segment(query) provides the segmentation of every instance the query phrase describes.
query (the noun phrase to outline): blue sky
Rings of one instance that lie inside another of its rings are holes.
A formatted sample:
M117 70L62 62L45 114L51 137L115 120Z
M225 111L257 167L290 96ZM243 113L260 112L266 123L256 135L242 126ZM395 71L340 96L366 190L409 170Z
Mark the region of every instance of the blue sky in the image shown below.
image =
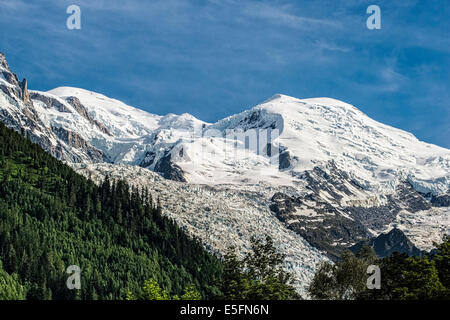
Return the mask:
M351 103L376 120L414 133L419 139L450 148L450 2L427 0L366 1L358 0L303 1L207 0L116 1L112 0L85 1L45 0L0 0L0 50L6 54L10 65L20 78L27 77L30 88L44 91L60 86L75 86L99 92L150 112L159 114L188 112L203 120L211 122L246 109L277 93L303 98L314 97L331 97ZM381 8L382 30L366 29L366 7L375 3ZM66 29L66 9L71 3L81 7L82 30Z

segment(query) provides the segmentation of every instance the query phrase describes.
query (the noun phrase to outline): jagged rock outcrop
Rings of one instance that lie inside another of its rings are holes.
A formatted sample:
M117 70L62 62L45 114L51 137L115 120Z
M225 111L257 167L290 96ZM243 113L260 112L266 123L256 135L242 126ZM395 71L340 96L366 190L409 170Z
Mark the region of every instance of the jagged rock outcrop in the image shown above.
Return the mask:
M33 91L30 95L32 100L35 100L43 102L44 107L47 109L54 108L60 112L70 113L72 112L60 99L56 99L48 95L43 94L39 92Z
M30 97L27 86L27 81L25 77L22 82L20 84L21 94L21 98L27 106L30 102Z
M91 145L79 135L76 133L65 129L61 127L53 127L51 131L55 132L57 136L69 146L80 150L88 154L91 159L95 162L109 162L107 158L103 153L103 152L99 150Z
M154 167L154 171L160 174L165 178L171 180L183 182L187 182L183 174L183 170L171 160L171 154L169 153L157 161Z
M243 118L237 125L238 126L245 126L245 130L254 129L265 129L269 128L274 129L276 128L276 120L267 121L262 115L262 111L260 110L255 110Z
M80 162L88 160L95 162L107 162L108 158L98 149L91 145L77 133L60 127L49 126L43 121L33 102L42 103L43 107L48 109L53 108L59 112L64 113L73 113L62 100L39 92L28 90L28 83L25 78L20 83L16 74L12 73L6 60L4 54L0 54L0 88L2 92L0 110L0 120L8 126L19 132L23 130L30 140L38 144L44 149L54 156L61 160L72 162Z
M14 99L20 99L25 105L29 105L30 101L29 94L27 86L27 81L25 78L21 83L16 74L11 71L4 54L0 52L0 79L3 78L7 83L0 82L0 89L5 93L10 96Z
M378 236L373 238L368 241L362 241L349 248L352 252L357 253L361 247L365 244L373 248L377 256L380 258L386 257L390 255L395 252L408 254L410 256L422 256L426 253L413 245L413 244L405 235L399 228L394 228L387 233L383 233Z
M280 193L274 194L271 200L270 208L287 227L300 234L312 245L327 252L330 258L334 260L338 259L340 253L351 245L360 241L371 238L373 230L382 230L395 222L398 214L403 210L413 213L430 210L432 205L405 180L397 185L393 194L389 194L383 199L374 198L363 188L354 182L348 174L337 168L335 163L331 161L324 167L316 167L303 173L299 176L306 182L305 186L309 193L302 196L295 197ZM366 193L366 199L360 197Z
M283 170L288 169L292 166L292 159L290 155L289 151L284 151L279 154L279 170Z
M329 203L314 194L310 194L304 197L292 197L282 193L276 193L272 198L272 203L269 207L283 223L290 229L299 234L313 246L326 253L333 260L338 259L342 250L346 248L350 244L367 238L371 235L365 226L360 222L354 220L346 215Z
M101 123L90 116L87 110L84 105L81 104L80 100L76 97L70 96L65 99L65 101L69 103L78 113L86 119L93 125L94 125L104 133L110 136L112 136L111 132Z
M3 52L0 52L0 65L2 68L9 69L9 67L6 60L5 55Z
M395 187L395 191L393 194L387 195L385 201L377 205L365 206L349 206L346 208L350 213L352 217L362 222L366 227L374 230L378 230L382 229L391 223L395 222L398 213L402 210L408 211L414 213L431 209L431 204L421 194L414 190L414 189L408 181L402 181Z
M442 195L432 195L431 200L431 204L435 207L450 207L450 194L444 194Z

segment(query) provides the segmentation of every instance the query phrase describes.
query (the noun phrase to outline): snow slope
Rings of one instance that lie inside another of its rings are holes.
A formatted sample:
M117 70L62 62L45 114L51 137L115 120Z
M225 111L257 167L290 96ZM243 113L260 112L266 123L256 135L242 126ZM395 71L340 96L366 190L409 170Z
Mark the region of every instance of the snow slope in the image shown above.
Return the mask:
M163 137L166 144L175 144L179 138L187 136L190 129L200 127L203 122L188 114L179 115L169 114L165 116L154 115L127 105L117 100L109 98L103 95L82 89L66 87L61 87L46 92L30 91L34 105L45 124L51 128L63 128L78 135L93 147L101 151L109 162L139 164L145 156L147 149L155 144L155 134ZM68 101L75 96L86 111L86 115L81 115ZM55 107L48 102L55 100L64 106L63 110ZM82 158L82 162L98 162L97 159L92 159L87 155ZM47 98L44 102L41 96Z
M48 93L63 99L74 96L77 97L86 108L91 116L105 125L115 138L120 139L136 139L149 134L158 127L158 122L162 117L148 113L142 110L129 106L118 100L107 97L101 94L78 88L64 87L60 87L49 91Z
M82 89L66 87L52 89L48 93L63 101L70 97L77 97L91 117L108 129L109 135L90 125L74 113L61 115L53 110L39 110L47 124L64 126L79 134L97 148L105 152L113 163L139 164L151 149L155 152L175 153L171 160L182 169L188 182L213 184L230 183L258 183L262 180L277 185L295 185L297 173L334 160L338 167L348 172L357 183L365 188L379 192L388 193L393 191L398 181L407 179L422 193L442 194L447 192L450 184L450 150L422 142L409 133L380 123L370 118L351 105L330 98L299 99L282 95L278 95L251 109L211 124L203 122L188 114L159 116L128 106L117 100ZM280 150L289 156L288 167L280 171L279 160L264 154L264 145L253 148L249 146L256 138L252 135L258 130L270 131L273 137L266 142L273 144L273 150ZM247 136L247 150L243 139L229 139L234 135Z
M293 159L290 171L300 172L329 161L334 160L340 168L350 173L360 185L372 189L391 191L399 179L409 179L421 192L446 193L450 184L450 150L422 142L409 133L380 123L368 117L353 106L337 100L327 98L309 99L298 99L282 95L276 95L267 101L249 110L222 120L210 127L223 131L230 130L236 131L241 130L245 131L254 127L255 121L259 127L263 123L274 123L280 134L275 140L280 146L285 147ZM246 121L251 114L256 114L252 121Z

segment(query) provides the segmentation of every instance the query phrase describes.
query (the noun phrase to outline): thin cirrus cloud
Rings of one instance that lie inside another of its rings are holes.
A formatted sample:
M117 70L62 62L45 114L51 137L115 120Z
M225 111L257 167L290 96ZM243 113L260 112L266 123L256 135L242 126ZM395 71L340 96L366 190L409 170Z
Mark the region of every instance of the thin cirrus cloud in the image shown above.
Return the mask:
M210 122L243 110L277 93L282 93L302 98L318 96L328 96L349 102L377 120L412 132L422 140L450 147L448 122L441 120L449 118L448 87L450 83L448 21L450 3L438 1L378 1L382 14L382 30L370 31L366 27L368 0L345 1L227 0L156 0L152 1L84 0L44 0L40 1L0 0L0 50L6 53L9 63L20 76L28 78L30 87L41 90L48 90L61 85L77 86L100 92L158 114L189 112L200 119ZM82 30L67 30L65 26L67 16L66 9L71 4L79 5L82 12Z
M299 16L288 12L290 6L280 7L268 4L269 3L252 3L246 6L244 10L244 14L250 17L255 17L267 20L268 22L286 26L293 28L304 29L313 29L318 26L329 27L339 27L340 25L339 21L334 21L327 19L323 19L313 18L309 16Z

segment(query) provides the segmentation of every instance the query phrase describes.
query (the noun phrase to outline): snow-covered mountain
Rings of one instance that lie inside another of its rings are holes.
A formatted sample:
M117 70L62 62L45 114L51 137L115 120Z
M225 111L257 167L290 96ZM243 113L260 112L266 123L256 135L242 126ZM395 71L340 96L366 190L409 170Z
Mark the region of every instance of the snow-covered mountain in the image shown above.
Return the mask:
M450 233L450 150L422 142L409 133L377 122L351 105L329 98L301 99L278 94L255 107L212 124L201 121L189 114L160 116L143 111L97 93L78 88L62 87L46 92L28 90L26 80L20 82L10 69L4 56L0 53L0 121L17 130L24 130L30 138L58 158L72 165L83 174L100 177L106 174L151 186L155 192L164 192L164 188L175 191L166 201L177 203L166 211L189 231L202 237L206 247L220 252L229 244L240 244L243 249L250 233L264 233L279 234L278 245L293 257L312 255L316 258L296 271L299 275L312 269L317 261L338 256L340 251L364 239L376 236L397 226L419 249L427 249L445 233ZM228 225L230 217L237 209L242 210L237 220ZM152 171L171 181L157 180Z
M353 106L337 100L327 98L309 99L298 99L281 95L276 95L267 101L247 111L220 121L213 126L221 129L244 130L251 128L272 125L280 131L278 142L287 154L288 162L284 164L285 169L289 169L290 175L312 169L316 166L333 160L337 167L348 172L357 183L367 189L392 190L398 180L406 178L421 192L444 193L448 190L450 175L450 150L422 142L409 133L380 123L371 119Z

